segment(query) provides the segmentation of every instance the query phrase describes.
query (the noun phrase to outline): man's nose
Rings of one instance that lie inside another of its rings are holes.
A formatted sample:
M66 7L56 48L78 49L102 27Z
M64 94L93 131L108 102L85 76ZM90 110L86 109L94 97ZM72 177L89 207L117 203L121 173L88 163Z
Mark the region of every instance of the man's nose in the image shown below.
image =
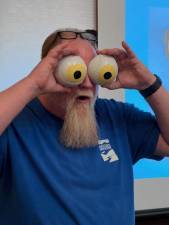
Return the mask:
M79 86L79 87L84 88L93 88L94 86L94 84L90 78L88 74L87 74L84 80Z

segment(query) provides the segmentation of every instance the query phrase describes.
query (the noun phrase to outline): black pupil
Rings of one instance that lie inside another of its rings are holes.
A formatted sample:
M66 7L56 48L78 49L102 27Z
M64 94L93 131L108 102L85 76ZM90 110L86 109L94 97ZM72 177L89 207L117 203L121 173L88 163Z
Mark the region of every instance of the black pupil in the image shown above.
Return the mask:
M111 78L112 76L113 75L109 72L107 72L104 74L104 78L107 80Z
M79 79L81 76L81 71L76 71L74 74L74 78L77 79Z

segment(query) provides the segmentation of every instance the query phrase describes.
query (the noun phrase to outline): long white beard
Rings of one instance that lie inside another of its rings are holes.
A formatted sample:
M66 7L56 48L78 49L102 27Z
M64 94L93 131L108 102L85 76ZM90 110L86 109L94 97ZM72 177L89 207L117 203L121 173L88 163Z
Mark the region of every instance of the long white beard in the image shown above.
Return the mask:
M98 143L97 124L95 116L94 108L94 104L90 103L84 104L75 100L76 99L70 99L68 103L66 113L64 120L64 122L60 135L61 142L67 147L76 148L89 147L96 146Z

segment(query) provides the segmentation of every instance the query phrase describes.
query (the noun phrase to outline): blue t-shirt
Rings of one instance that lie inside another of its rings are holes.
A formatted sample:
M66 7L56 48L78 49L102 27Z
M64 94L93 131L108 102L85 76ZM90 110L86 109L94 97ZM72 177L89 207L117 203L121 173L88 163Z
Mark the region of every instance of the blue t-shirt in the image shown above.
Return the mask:
M148 113L142 112L131 105L108 100L104 100L98 99L95 106L96 116L99 128L99 142L97 147L89 148L83 148L78 150L68 149L61 144L59 140L59 132L64 122L50 113L43 107L38 99L35 99L29 103L7 128L0 138L0 225L125 225L134 225L133 176L132 165L142 158L158 158L153 156L158 138L159 130L153 116Z

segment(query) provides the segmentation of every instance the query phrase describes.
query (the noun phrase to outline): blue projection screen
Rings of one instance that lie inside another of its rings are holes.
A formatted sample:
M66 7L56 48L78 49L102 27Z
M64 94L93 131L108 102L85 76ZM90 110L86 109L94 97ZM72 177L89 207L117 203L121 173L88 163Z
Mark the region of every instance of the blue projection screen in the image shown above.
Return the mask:
M149 69L154 73L158 74L162 79L164 85L169 92L169 75L168 77L169 69L169 40L166 39L169 38L169 1L168 4L168 8L153 6L148 8L148 4L155 1L148 1L146 8L143 0L141 4L145 7L140 7L137 1L136 10L131 12L130 4L136 4L134 1L128 0L127 8L129 11L126 15L126 40L134 50L142 62L146 64ZM169 177L169 159L165 157L161 162L157 162L153 160L142 160L135 165L134 170L134 174L136 179L143 178L148 178ZM140 108L145 111L152 111L148 105L142 97L135 91L127 90L125 97L127 102L133 103ZM156 3L158 2L162 3L162 1L156 1ZM141 11L139 14L137 10ZM134 24L132 23L134 19Z
M147 64L151 71L158 74L162 79L164 85L167 90L169 90L169 75L168 77L169 69L169 60L168 43L169 21L169 8L165 9L165 8L152 7L149 11L148 24L149 28L148 31L148 35L147 39L148 43L148 62ZM140 178L169 177L169 159L165 158L160 163L149 160L140 161L135 167L135 176L136 178ZM141 107L144 111L144 104L145 103L141 104Z
M135 52L140 60L154 73L158 74L161 78L166 89L169 91L169 20L169 1L159 0L141 0L143 1L125 0L126 11L125 30L126 40ZM161 161L147 160L140 160L134 167L135 189L135 204L136 210L144 210L169 208L169 158L165 158ZM136 105L138 107L145 111L149 111L153 113L151 109L142 96L141 97L137 91L126 90L125 95L125 100Z

